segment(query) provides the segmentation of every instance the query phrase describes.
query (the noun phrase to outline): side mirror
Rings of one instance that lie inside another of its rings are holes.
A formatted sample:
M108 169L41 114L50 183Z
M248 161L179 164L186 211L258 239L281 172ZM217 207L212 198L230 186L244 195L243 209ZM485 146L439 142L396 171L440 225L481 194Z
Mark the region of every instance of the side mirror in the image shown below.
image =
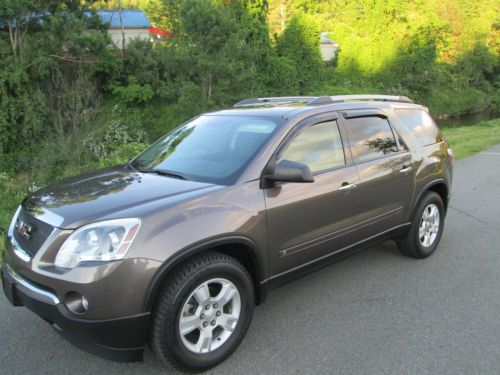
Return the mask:
M314 177L312 173L307 165L292 161L288 160L282 160L277 163L272 174L264 176L267 182L289 182L306 183L310 183L314 182Z

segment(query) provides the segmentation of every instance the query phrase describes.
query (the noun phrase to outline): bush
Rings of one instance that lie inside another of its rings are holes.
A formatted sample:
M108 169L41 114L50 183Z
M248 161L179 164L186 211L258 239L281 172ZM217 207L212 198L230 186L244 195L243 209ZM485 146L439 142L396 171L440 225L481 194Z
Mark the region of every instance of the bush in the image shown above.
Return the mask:
M129 81L127 86L114 86L112 89L112 93L116 95L119 99L126 103L135 103L148 102L153 98L154 94L153 87L149 84L139 84L136 77L130 75Z
M282 95L287 96L300 94L300 87L296 62L287 56L280 56L274 55L269 58L266 74L266 86L269 87L269 95Z
M321 85L323 69L323 64L320 51L319 42L320 29L318 24L312 16L302 13L298 13L291 18L283 34L277 38L276 45L278 55L286 58L283 63L287 65L289 71L295 71L296 75L289 78L293 81L295 81L299 89L299 94L306 94ZM291 67L290 62L293 62L293 70Z
M455 74L464 78L464 86L471 86L480 89L487 90L494 86L498 86L499 82L500 64L500 60L499 56L494 54L484 43L477 42L470 51L467 52L460 56L452 69Z

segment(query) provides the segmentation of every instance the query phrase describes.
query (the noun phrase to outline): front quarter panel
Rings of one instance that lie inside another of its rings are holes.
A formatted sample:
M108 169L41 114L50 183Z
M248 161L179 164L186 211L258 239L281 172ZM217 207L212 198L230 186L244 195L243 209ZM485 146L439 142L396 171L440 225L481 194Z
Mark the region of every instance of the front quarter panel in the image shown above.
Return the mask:
M217 239L234 236L240 236L246 238L254 244L258 252L257 256L262 262L261 277L267 277L267 238L265 220L265 208L263 194L258 181L249 182L230 186L190 200L185 201L165 209L161 209L143 218L142 228L128 256L133 257L143 257L165 263L198 244Z

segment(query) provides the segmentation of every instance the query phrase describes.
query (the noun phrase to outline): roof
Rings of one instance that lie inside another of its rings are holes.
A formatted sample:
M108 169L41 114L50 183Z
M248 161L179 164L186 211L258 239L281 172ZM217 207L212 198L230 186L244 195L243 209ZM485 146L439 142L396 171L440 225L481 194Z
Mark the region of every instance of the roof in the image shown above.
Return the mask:
M321 32L320 37L321 44L335 44L336 42L332 40L329 36L330 33L331 35L331 32Z
M139 10L123 10L122 15L123 23L125 28L150 28L151 24L144 12ZM106 24L109 23L110 28L121 28L120 16L118 10L99 10L95 12L101 19L102 23ZM46 12L40 13L31 12L21 17L22 22L35 22L39 25L43 25L44 19L46 17L50 17L50 13ZM0 20L0 29L6 28L8 23ZM84 12L84 16L89 17L93 14L89 11ZM16 20L12 20L12 26L16 28Z
M238 116L263 117L288 117L294 112L300 112L305 111L311 108L306 107L302 105L292 106L274 105L269 106L253 107L224 109L207 113L209 115L218 115L229 116L234 115Z
M282 117L291 118L305 113L312 115L319 113L333 111L340 111L349 109L398 108L411 108L420 109L425 108L420 105L414 103L409 99L405 97L373 95L340 95L336 96L310 97L287 97L265 98L254 98L246 99L237 103L232 109L224 109L208 113L210 115L239 115L261 117Z
M122 14L123 24L124 28L147 28L151 27L151 24L144 12L139 10L122 10ZM109 28L121 28L120 15L118 10L100 10L96 12L100 17L103 23L109 23Z
M292 96L272 97L250 98L242 100L236 103L233 107L251 107L267 105L285 105L296 104L319 105L330 104L349 101L370 101L393 102L413 103L412 100L405 96L384 95L370 94L356 94L352 95L317 96Z

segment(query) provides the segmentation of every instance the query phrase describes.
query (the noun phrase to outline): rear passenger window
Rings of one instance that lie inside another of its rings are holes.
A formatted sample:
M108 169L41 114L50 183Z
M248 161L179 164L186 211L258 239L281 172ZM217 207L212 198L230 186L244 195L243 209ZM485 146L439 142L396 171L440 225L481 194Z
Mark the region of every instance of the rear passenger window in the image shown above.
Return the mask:
M381 117L363 117L346 120L347 124L351 131L352 140L351 145L357 155L357 161L365 161L379 158L392 153L398 152L397 144L391 128L387 120L382 118Z
M310 169L312 173L345 165L345 157L341 138L336 120L313 125L302 130L289 144L280 156L280 160L288 160L301 163L307 165Z
M437 143L442 141L439 129L432 119L429 114L422 110L412 109L395 109L396 114L401 120L405 128L415 136L420 145L424 146Z

